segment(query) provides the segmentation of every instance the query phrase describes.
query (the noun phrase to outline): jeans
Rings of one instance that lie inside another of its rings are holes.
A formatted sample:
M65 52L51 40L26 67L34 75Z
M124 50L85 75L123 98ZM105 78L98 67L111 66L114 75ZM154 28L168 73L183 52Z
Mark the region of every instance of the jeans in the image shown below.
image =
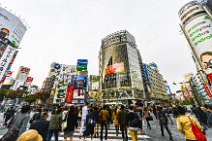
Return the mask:
M151 127L148 119L146 117L147 127L148 128L151 130Z
M171 139L172 137L171 133L168 127L168 124L164 124L160 122L161 132L162 132L162 136L164 136L164 126L167 131Z
M118 136L119 130L119 125L115 125L116 132L116 136Z
M129 129L132 141L137 141L137 133L138 131L137 130Z
M58 141L59 130L57 129L51 129L49 130L48 131L47 136L47 140L45 141L51 141L51 138L54 133L55 139L55 141Z
M105 141L107 138L107 125L108 127L107 122L103 122L105 123L101 123L101 132L100 139L103 140L103 129L105 126Z
M128 138L127 129L126 127L123 131L122 129L122 139L124 140L126 137L126 141L128 141Z

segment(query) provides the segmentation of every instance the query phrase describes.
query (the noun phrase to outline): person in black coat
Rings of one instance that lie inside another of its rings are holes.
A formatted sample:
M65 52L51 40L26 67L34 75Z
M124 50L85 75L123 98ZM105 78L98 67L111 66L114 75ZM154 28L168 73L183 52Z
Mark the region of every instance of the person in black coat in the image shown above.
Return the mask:
M67 127L64 131L64 141L66 141L68 136L69 138L70 136L70 141L73 141L74 130L76 129L77 131L78 124L77 120L77 116L76 111L74 106L71 106L67 116Z
M48 115L48 114L49 113L45 112L41 114L41 118L40 119L36 121L31 124L30 129L34 129L38 131L39 134L43 137L43 141L46 141L47 133L49 125L49 121L47 121Z

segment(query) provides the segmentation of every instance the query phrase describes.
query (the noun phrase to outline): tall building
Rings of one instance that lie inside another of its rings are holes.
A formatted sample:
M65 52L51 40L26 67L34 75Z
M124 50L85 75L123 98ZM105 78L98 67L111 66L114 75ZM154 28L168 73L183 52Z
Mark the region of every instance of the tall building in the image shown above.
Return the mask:
M100 93L103 101L108 102L113 102L118 100L122 102L131 103L137 100L141 100L145 98L142 74L142 66L141 57L134 38L127 30L122 30L111 34L102 39L102 43L99 54L99 65L100 87Z
M143 64L144 71L145 73L146 83L145 87L147 87L148 92L147 92L152 102L157 103L163 103L161 102L166 101L170 98L169 97L166 90L166 85L164 80L162 74L160 74L157 66L155 63L151 63L149 64Z

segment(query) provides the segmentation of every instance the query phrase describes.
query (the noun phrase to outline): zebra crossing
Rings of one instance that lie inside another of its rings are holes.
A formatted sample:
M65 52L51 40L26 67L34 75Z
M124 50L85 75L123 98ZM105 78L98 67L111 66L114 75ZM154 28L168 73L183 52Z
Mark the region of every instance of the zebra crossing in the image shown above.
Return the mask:
M123 141L121 134L121 131L119 131L119 135L117 137L116 134L115 127L114 125L110 125L110 128L108 130L108 134L107 141ZM148 136L141 132L139 132L138 135L138 141L152 141L152 139ZM84 141L84 140L82 137L81 139L79 138L80 136L79 130L80 126L77 131L74 132L74 136L73 140L76 141ZM62 131L59 135L59 141L63 141L64 137L64 133ZM100 133L100 127L99 130L99 136L95 138L94 137L92 141L100 141L100 137L99 139ZM128 139L131 140L131 137L128 130ZM85 140L87 141L91 141L91 138L89 137ZM51 141L55 141L54 139L54 135L51 140ZM105 135L103 131L103 138L104 140L104 135ZM69 140L68 138L67 140Z

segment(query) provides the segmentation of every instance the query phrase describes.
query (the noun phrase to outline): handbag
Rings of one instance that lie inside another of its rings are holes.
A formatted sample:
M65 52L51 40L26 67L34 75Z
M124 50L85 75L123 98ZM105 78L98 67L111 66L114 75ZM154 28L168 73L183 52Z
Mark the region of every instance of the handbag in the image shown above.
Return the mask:
M151 115L145 119L148 119L146 120L153 121L153 117Z
M67 127L67 121L68 117L67 119L68 116L66 115L65 119L62 123L61 126L61 130L64 131Z
M204 135L201 131L192 121L188 115L189 121L190 119L192 131L198 141L207 141L206 137Z

